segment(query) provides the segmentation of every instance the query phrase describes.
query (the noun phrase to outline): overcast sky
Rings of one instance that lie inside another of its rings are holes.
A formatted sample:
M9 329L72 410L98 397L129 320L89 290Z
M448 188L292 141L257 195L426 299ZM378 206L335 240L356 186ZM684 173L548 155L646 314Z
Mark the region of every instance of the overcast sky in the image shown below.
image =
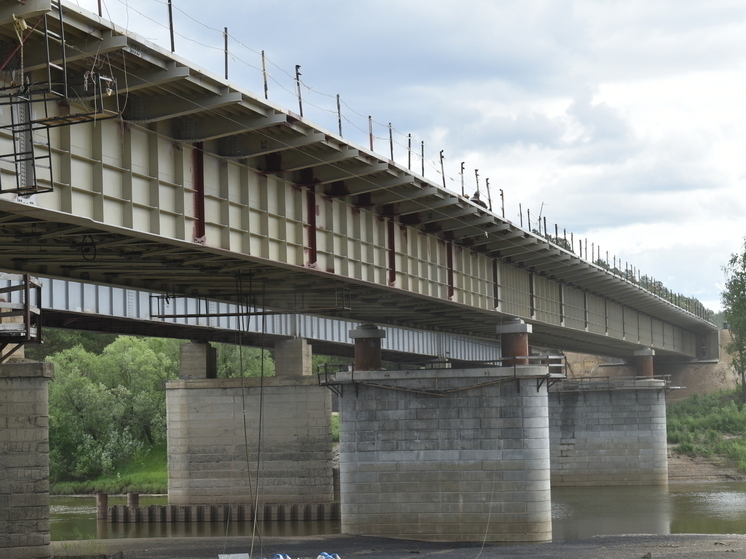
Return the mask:
M261 51L266 51L270 100L297 112L293 78L296 64L301 65L305 117L336 133L336 94L342 96L343 137L367 147L367 115L374 117L375 151L388 155L388 122L394 127L396 162L407 165L407 133L417 148L425 141L425 176L440 183L438 152L444 149L447 186L460 192L459 162L465 161L467 194L475 190L474 168L479 169L480 183L489 177L494 206L503 188L507 219L520 223L519 204L535 218L541 211L549 226L585 239L659 280L672 290L697 298L712 310L719 310L724 264L741 247L746 231L746 104L746 2L731 0L596 0L592 1L532 0L324 0L225 0L219 1L173 0L176 54L223 76L223 27L229 27L230 80L262 96ZM167 0L103 0L104 17L158 44L170 49ZM69 0L95 13L98 0ZM420 159L413 158L412 168L419 171Z

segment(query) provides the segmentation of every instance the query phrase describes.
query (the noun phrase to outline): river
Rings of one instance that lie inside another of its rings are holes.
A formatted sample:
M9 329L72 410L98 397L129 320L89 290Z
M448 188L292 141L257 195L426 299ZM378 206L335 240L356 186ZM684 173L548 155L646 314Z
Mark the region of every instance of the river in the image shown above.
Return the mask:
M685 533L716 534L746 534L746 483L739 482L701 483L672 484L667 487L617 487L553 488L552 494L553 541L568 541L600 535L629 534L656 534L661 535ZM245 523L233 523L227 527L223 523L125 525L96 521L95 496L81 497L52 497L51 516L51 540L98 539L136 537L214 536L250 535L252 525ZM339 533L339 522L286 522L282 523L263 523L261 528L266 536L296 536ZM166 504L168 498L141 496L139 505ZM110 497L109 505L126 503L125 498Z

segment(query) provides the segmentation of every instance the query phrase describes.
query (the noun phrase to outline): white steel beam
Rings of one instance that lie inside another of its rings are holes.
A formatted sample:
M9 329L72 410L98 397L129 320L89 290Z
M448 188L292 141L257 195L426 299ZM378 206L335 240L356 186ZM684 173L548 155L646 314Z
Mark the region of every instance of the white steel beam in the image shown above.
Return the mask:
M180 133L177 139L187 141L207 141L286 124L288 117L284 114L272 114L265 116L240 117L216 115L209 118L195 118L193 132L188 137Z
M338 151L324 154L306 153L300 152L294 155L292 160L288 162L287 159L283 160L281 167L281 171L288 172L334 164L359 157L360 153L357 149L350 148L345 147Z
M147 101L144 118L139 118L136 120L142 120L149 123L156 122L198 113L205 112L223 107L234 105L240 102L242 98L242 93L233 91L228 91L219 96L181 98L173 96L166 99L160 99L156 101L150 100Z
M89 40L78 42L72 39L66 41L66 50L65 57L68 65L86 58L99 57L111 52L119 51L127 47L128 43L127 37L119 35L109 35L98 41L92 42ZM24 59L24 70L28 72L42 69L46 69L49 63L58 65L62 63L62 58L54 58L48 61L45 53L36 52L30 57Z
M294 137L286 138L276 138L268 134L264 134L260 137L247 139L246 142L251 145L241 153L241 156L248 158L257 158L266 155L322 143L326 141L326 134L315 131L309 131L308 133Z
M313 184L326 184L351 179L368 176L374 174L388 171L390 167L388 163L384 162L369 163L364 166L349 169L340 167L333 168L328 170L324 169L319 170L320 175L314 177Z
M47 13L51 10L51 0L26 0L23 2L12 2L0 7L0 25L4 25L13 24L15 18L26 19L41 16Z
M160 68L134 74L126 74L117 68L113 70L114 77L117 81L117 86L119 94L132 93L148 88L160 87L175 81L184 80L189 77L190 71L188 67L174 64L167 68Z

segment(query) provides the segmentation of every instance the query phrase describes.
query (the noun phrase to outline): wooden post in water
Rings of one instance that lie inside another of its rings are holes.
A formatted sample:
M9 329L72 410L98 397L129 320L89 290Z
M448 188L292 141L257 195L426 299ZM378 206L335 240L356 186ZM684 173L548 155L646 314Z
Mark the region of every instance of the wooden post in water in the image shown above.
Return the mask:
M108 495L105 493L96 493L96 497L97 517L98 520L107 520L108 502Z

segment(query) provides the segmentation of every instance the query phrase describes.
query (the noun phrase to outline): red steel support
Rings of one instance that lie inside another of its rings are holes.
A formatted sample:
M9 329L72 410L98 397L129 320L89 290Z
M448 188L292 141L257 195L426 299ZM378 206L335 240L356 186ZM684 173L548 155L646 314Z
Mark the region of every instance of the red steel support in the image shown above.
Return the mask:
M511 321L497 326L497 333L501 334L501 352L503 360L503 366L524 365L528 364L529 348L529 343L528 334L532 332L532 328L530 324L525 324L521 319L515 319Z
M193 183L195 192L194 197L194 214L195 218L194 233L194 243L206 244L205 207L204 168L204 154L202 142L195 142L192 154L192 165Z
M355 340L355 370L362 371L381 370L382 366L381 349L381 341L385 336L385 332L373 324L362 324L356 329L351 330L349 334L351 338Z
M638 376L648 378L652 378L654 375L654 359L655 351L649 348L645 348L634 352L635 357L638 369Z

